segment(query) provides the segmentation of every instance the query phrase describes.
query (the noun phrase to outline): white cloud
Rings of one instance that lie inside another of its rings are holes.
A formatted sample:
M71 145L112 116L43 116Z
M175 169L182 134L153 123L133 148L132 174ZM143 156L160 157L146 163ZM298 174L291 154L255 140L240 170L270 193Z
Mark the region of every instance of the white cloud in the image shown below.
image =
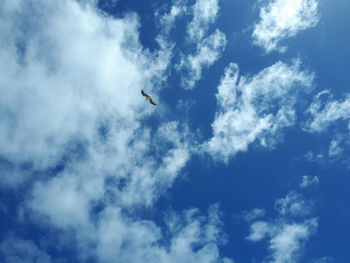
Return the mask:
M227 258L221 258L219 254L218 245L226 242L225 236L220 229L221 224L220 217L217 206L213 206L209 209L208 216L201 216L196 209L187 210L181 214L170 213L165 220L165 227L168 237L164 237L159 227L152 221L129 218L118 208L110 206L99 213L97 222L91 222L87 225L81 224L75 228L77 243L70 244L78 247L81 252L79 256L87 258L97 258L99 262L114 262L117 257L119 262L140 262L145 261L149 262L170 263L175 262L221 262L230 263L234 262ZM94 247L97 249L90 249Z
M295 262L300 255L304 244L315 231L317 227L317 219L310 219L300 223L287 223L282 221L278 221L271 223L260 221L256 222L252 224L250 229L250 233L246 240L257 242L267 238L269 239L268 248L271 254L268 258L268 262L275 263L290 263Z
M169 34L172 28L173 29L175 25L175 23L177 18L187 13L187 0L174 0L170 9L169 13L164 14L162 15L158 13L155 15L157 15L161 25L161 29L162 29L165 35Z
M344 96L345 98L339 101L326 98L324 98L327 94L329 97L329 91L322 91L316 95L314 100L307 110L307 113L311 116L305 125L305 130L312 132L321 132L325 130L333 123L339 120L348 120L350 117L350 95L348 94Z
M328 147L323 147L322 149L315 151L309 151L305 154L300 157L299 160L302 161L314 162L323 167L327 167L331 164L337 163L345 166L349 168L350 160L348 157L347 159L350 142L345 136L347 136L347 133L342 135L345 137L339 140L336 138L331 140ZM331 136L334 134L330 134Z
M247 239L255 242L258 241L259 241L266 237L269 233L273 231L273 230L270 225L266 222L262 221L258 221L253 223L250 228L250 233Z
M182 72L183 75L182 80L182 86L186 89L193 89L196 83L201 77L203 68L207 68L211 66L221 55L226 45L226 37L221 31L217 30L215 32L206 38L201 42L197 46L197 52L193 55L189 55L183 58L180 65L178 67Z
M324 162L325 156L323 153L315 153L311 151L308 151L308 152L301 157L304 158L304 160L311 162L320 162L320 163Z
M303 242L307 241L312 234L315 230L317 226L317 222L314 218L313 220L306 221L302 224L296 224L284 225L279 231L270 241L269 249L272 251L272 258L270 262L279 263L290 263L295 262L299 255L298 254L303 246Z
M249 222L258 218L261 217L265 216L266 211L264 209L260 209L257 208L253 209L249 211L245 211L243 214L243 219L248 222Z
M250 234L245 238L250 241L257 242L266 239L268 240L268 250L272 253L262 262L281 263L288 263L297 262L302 253L305 242L314 234L317 228L317 219L315 218L308 219L298 222L289 217L292 216L308 216L310 211L310 207L312 204L303 200L301 195L294 192L291 192L284 198L276 200L276 209L278 213L278 219L267 221L258 221L251 224L250 229ZM306 213L301 211L306 209Z
M72 138L92 141L96 134L95 130L99 120L111 116L121 119L130 118L130 124L134 121L136 110L140 108L142 100L135 100L146 78L143 71L143 61L148 59L141 52L135 53L135 57L128 57L126 45L134 50L139 49L136 37L138 24L135 16L130 16L124 19L116 20L98 15L92 7L81 8L75 1L66 1L59 8L54 4L45 4L41 1L33 5L23 3L23 7L14 8L7 0L3 9L9 9L2 18L2 23L6 25L2 32L2 41L6 42L0 51L0 58L9 62L0 68L3 76L0 83L0 88L5 95L1 97L1 117L4 121L0 123L1 137L1 155L16 163L29 161L33 163L34 168L42 169L55 164L64 152L66 146ZM26 29L18 27L16 12L20 14L20 22L28 24ZM38 21L34 20L30 13L36 14ZM140 61L140 67L135 62L136 56ZM47 26L36 25L45 22ZM128 92L129 96L120 96Z
M315 184L318 184L319 182L319 178L316 176L304 175L302 178L302 180L299 185L301 188L305 188Z
M155 39L161 49L159 53L163 56L163 60L171 61L172 57L173 49L175 44L169 37L172 30L176 24L176 20L187 13L187 0L173 0L169 13L162 13L158 10L156 11L155 16L160 33ZM160 65L160 71L165 70L164 66Z
M217 29L212 34L208 35L209 26L214 23L219 9L218 0L197 0L192 8L193 14L193 18L187 26L187 45L194 45L194 48L188 48L195 51L187 55L180 51L181 61L174 67L180 72L181 78L181 84L184 89L193 89L197 81L201 79L203 68L208 68L216 62L221 56L226 46L226 35Z
M290 65L279 62L250 77L239 77L239 72L238 65L231 63L226 69L218 88L217 99L218 104L215 119L212 125L213 132L213 136L204 146L205 150L211 153L214 157L226 161L240 151L246 151L249 145L258 140L262 146L269 147L273 147L282 137L282 129L295 124L295 105L299 92L308 92L313 82L314 74L301 70L299 66L300 62L296 60Z
M319 20L318 7L318 0L271 0L264 4L260 7L260 21L256 24L255 24L252 36L254 40L254 44L263 47L267 53L276 50L282 52L286 51L286 47L280 47L279 45L282 40L296 35L299 31L316 26Z
M335 138L331 140L329 147L328 154L331 157L336 157L338 156L344 152L344 149L340 146L342 143L344 139L341 135L337 135L339 136L335 136Z
M301 194L294 192L289 192L284 198L278 199L276 200L275 205L276 209L281 215L298 216L306 216L310 214L311 212L312 206L312 202L310 201L306 201L302 198Z
M188 34L191 40L195 42L199 41L203 38L207 31L210 24L214 23L219 9L219 5L218 4L219 0L197 0L193 8L193 20L188 24L187 29Z
M165 45L151 53L139 44L138 19L135 14L128 14L122 18L112 18L96 9L96 1L83 1L65 0L59 3L44 1L6 0L0 7L0 59L8 63L0 65L0 92L5 95L0 97L0 156L8 161L7 180L14 187L26 180L31 180L32 187L21 210L33 224L43 225L73 234L72 248L77 247L77 256L82 259L93 257L99 262L114 262L116 257L121 262L231 262L220 257L218 245L225 241L221 234L218 208L211 208L207 217L191 211L184 212L183 219L172 223L175 227L170 238L164 236L159 226L151 220L144 220L137 214L138 208L147 209L170 187L189 159L193 147L192 136L186 125L180 125L175 121L163 122L157 116L162 110L161 102L156 108L144 103L140 90L144 89L157 96L161 85L154 85L164 80L171 56L171 47ZM146 120L153 112L155 117L153 128ZM18 178L10 179L12 171L18 171ZM58 163L63 166L61 171L55 169ZM9 251L5 256L12 256ZM24 163L27 168L22 171Z
M332 162L339 162L348 166L349 166L349 158L343 158L347 156L350 143L349 137L350 101L350 94L345 94L343 99L336 100L332 94L327 89L317 94L305 113L306 120L302 125L303 130L310 133L322 133L329 131L328 135L329 139L329 147L323 147L318 154L311 152L308 153L308 160L318 162L323 165Z

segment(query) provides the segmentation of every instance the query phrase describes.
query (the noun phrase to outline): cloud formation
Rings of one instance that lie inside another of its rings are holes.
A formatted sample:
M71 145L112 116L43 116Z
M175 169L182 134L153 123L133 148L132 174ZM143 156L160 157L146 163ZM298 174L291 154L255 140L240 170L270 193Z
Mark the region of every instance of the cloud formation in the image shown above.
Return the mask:
M260 6L260 19L258 23L254 25L254 29L252 33L253 40L253 44L263 47L267 53L276 50L283 53L287 48L279 45L282 40L295 36L300 31L316 26L319 20L318 7L318 0L272 0L265 2Z
M232 63L227 67L218 87L217 100L217 110L214 121L212 124L213 136L207 143L205 147L214 157L226 161L240 151L246 151L251 143L258 141L263 147L273 147L282 138L282 129L286 127L291 126L295 123L296 115L295 105L298 95L302 92L308 92L312 84L314 76L312 73L300 69L300 62L296 60L290 65L280 62L271 66L252 76L243 76L239 77L239 69L237 64Z
M157 14L156 14L160 22L161 26L161 30L162 30L164 35L168 35L170 32L175 26L176 19L182 15L186 14L187 12L187 0L175 0L171 2L173 3L172 4L169 12L164 14L160 14L158 11Z
M67 1L59 8L53 4L37 3L32 5L24 3L22 8L20 4L16 5L6 1L3 8L2 22L5 26L2 31L2 38L5 43L0 52L1 58L9 63L0 69L4 76L1 80L0 86L5 95L1 97L1 117L4 121L0 125L0 129L2 133L0 154L15 163L30 161L35 169L42 169L54 165L63 154L70 140L93 141L96 136L96 127L100 125L99 121L111 116L117 121L125 122L126 126L135 127L135 117L141 106L141 101L135 100L144 84L151 86L150 79L157 74L156 55L142 53L137 38L138 21L136 15L130 15L124 19L116 20L97 14L95 9L88 5L83 7L74 1ZM17 24L27 24L29 28L22 28ZM40 27L40 23L46 21L46 27ZM159 63L168 64L167 60ZM122 96L128 92L130 96ZM146 67L145 62L151 63ZM37 20L33 19L36 14Z
M225 48L226 44L226 36L221 31L217 30L215 32L198 43L196 53L192 55L192 54L182 58L181 64L177 67L182 70L181 71L183 75L182 78L182 84L185 89L190 89L194 88L196 83L201 77L203 68L207 68L211 66L221 55Z
M264 209L260 209L256 208L255 209L251 209L253 210L243 212L242 216L245 221L250 222L260 217L266 216L265 215L266 211Z
M136 14L128 14L120 18L113 18L97 9L95 1L65 0L61 2L6 0L0 7L0 59L8 63L0 65L0 91L5 95L0 97L0 146L0 157L8 166L2 166L3 186L17 187L25 181L30 181L25 199L19 208L31 224L57 230L57 237L64 240L62 247L70 247L81 261L91 258L99 262L131 262L232 262L220 256L218 247L226 241L221 230L220 212L217 206L211 206L206 217L193 209L164 218L164 229L150 219L143 218L141 211L148 211L173 183L190 158L194 140L186 125L181 125L175 121L162 122L140 95L140 90L144 89L157 96L164 81L171 57L171 46L161 44L159 49L150 52L139 43L139 23ZM13 255L7 248L11 246L37 260L50 260L49 252L38 248L36 240L28 242L20 237L3 241L2 254L12 262ZM18 179L12 180L14 170L18 172ZM154 119L153 127L147 120L152 115ZM64 239L68 232L73 237ZM43 242L54 242L49 237Z
M302 177L302 179L299 185L301 188L305 188L319 183L319 177L315 176L305 175Z
M209 26L215 22L219 9L218 0L197 0L192 9L193 13L193 17L187 28L187 40L189 45L194 45L194 52L190 54L185 54L181 51L181 62L175 67L181 74L181 84L184 89L193 89L197 81L201 79L202 71L205 68L209 68L216 61L220 58L226 46L226 35L218 29L209 35L208 34Z
M310 133L314 133L323 134L329 138L329 144L325 148L325 146L318 152L309 151L306 156L308 160L318 162L323 165L335 162L339 162L349 167L350 160L347 158L349 149L350 141L348 138L350 129L350 94L345 94L342 99L336 100L331 92L327 90L324 90L315 95L314 99L305 112L306 120L302 125L303 130Z
M262 262L279 263L288 263L297 262L301 256L305 242L315 233L318 224L316 218L303 219L307 216L310 216L312 202L305 201L300 194L291 191L285 198L277 199L276 202L276 209L278 213L278 219L267 221L257 221L251 224L250 229L250 233L246 239L253 242L257 242L268 238L268 249L271 254ZM301 216L298 220L292 218L289 216ZM299 213L302 211L307 211L307 213Z
M311 201L306 201L303 199L301 194L295 192L291 192L286 195L286 197L276 200L275 205L276 210L281 214L279 215L287 216L285 215L292 216L306 216L310 214L311 213L312 203Z
M309 116L309 121L305 125L305 130L312 132L322 132L326 130L330 125L339 120L343 120L347 121L350 117L350 95L346 94L342 100L335 100L329 99L330 94L329 91L322 91L315 96L314 100L309 107L306 112Z
M207 31L210 24L213 24L216 18L219 8L218 4L219 0L197 0L193 8L193 20L189 23L187 27L187 31L189 38L193 41L199 41L203 38Z

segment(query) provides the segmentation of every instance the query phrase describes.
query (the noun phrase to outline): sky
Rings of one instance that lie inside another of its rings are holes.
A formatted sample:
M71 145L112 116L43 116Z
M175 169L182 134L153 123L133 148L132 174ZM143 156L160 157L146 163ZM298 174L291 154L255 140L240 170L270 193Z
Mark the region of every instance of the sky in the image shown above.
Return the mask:
M9 263L123 262L284 263L343 263L349 261L347 246L350 242L350 191L350 100L348 67L350 36L347 32L350 21L350 2L346 0L171 0L167 1L89 0L2 0L0 11L0 262ZM141 90L151 95L157 106L153 106L142 97Z

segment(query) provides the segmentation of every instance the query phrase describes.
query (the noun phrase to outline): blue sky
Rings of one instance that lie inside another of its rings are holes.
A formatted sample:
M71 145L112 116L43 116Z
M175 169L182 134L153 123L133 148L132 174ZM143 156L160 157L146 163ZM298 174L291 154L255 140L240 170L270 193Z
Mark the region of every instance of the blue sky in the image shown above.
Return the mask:
M143 262L290 263L295 262L318 263L343 263L350 259L345 245L350 243L349 179L350 157L350 102L348 66L350 38L348 33L350 2L345 0L251 0L245 1L205 0L141 1L112 0L16 1L5 0L0 7L0 153L0 261L5 263L28 262L53 263L76 262ZM154 107L141 96L141 89L152 95L158 106Z

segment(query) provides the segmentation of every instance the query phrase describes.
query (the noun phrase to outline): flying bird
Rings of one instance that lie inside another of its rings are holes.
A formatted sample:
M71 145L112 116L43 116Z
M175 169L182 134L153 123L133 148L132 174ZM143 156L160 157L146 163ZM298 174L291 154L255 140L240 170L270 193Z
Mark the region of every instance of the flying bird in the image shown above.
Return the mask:
M142 90L141 89L141 94L147 99L145 101L149 100L150 103L154 105L158 105L152 100L152 96L151 96L147 94Z

